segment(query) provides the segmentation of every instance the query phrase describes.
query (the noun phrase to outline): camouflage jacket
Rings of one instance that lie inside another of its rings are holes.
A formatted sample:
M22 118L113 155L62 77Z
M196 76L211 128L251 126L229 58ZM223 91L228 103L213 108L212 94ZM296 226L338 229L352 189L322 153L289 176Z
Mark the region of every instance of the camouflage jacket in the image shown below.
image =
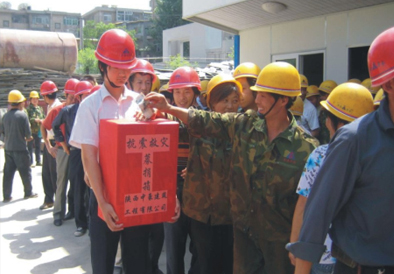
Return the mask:
M238 229L246 233L253 239L257 241L280 241L286 243L290 236L292 219L297 199L296 188L306 161L309 155L318 143L315 139L304 132L297 124L293 116L289 113L291 122L288 128L280 134L270 143L268 139L265 120L259 118L256 112L247 111L243 114L225 113L227 114L210 113L201 111L189 110L189 118L188 122L189 132L197 137L204 136L226 140L232 143L232 153L230 163L230 194L231 210L234 226Z
M38 106L36 107L32 104L31 104L26 108L29 120L31 127L32 134L37 134L40 129L40 124L35 121L35 119L44 119L45 117L44 111L43 111L42 107Z
M175 121L179 122L179 130L178 151L177 173L177 193L178 197L182 202L182 188L184 183L184 179L181 176L181 171L187 167L188 156L189 154L189 134L186 127L180 120L173 116L169 114L165 114L166 118L169 120Z
M230 160L232 145L227 141L214 138L197 138L191 137L190 144L190 152L187 167L187 174L185 180L183 191L183 212L188 216L195 220L213 225L219 225L232 224L230 212L229 183Z

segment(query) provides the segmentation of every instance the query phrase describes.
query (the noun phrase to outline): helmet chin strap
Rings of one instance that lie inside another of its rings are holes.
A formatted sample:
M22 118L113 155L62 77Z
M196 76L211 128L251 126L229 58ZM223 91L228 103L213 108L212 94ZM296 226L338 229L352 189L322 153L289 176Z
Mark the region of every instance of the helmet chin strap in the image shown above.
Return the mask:
M113 83L109 78L106 69L105 71L105 75L108 81L111 86L111 87L116 88L121 88L121 86L118 86Z
M263 114L259 112L258 111L258 116L262 119L263 119L267 116L265 115L268 115L276 104L279 98L280 97L275 97L275 101L267 112Z

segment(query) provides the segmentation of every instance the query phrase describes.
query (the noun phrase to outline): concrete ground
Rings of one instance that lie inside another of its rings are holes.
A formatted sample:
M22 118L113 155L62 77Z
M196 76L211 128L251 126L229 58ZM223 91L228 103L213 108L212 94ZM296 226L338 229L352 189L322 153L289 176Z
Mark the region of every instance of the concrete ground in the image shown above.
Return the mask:
M19 174L16 172L13 184L12 201L8 203L3 203L2 190L3 169L4 161L4 151L0 148L0 191L1 195L0 210L0 273L4 274L13 273L23 274L27 273L40 274L51 274L55 273L66 274L92 273L90 261L90 241L87 234L81 237L77 238L73 234L76 229L74 219L63 222L63 225L59 227L53 225L52 209L42 211L38 208L43 202L44 197L41 178L41 167L36 167L32 168L33 180L33 192L38 193L38 198L24 200L23 186ZM165 250L163 249L159 264L159 268L166 274L166 261ZM185 266L190 266L191 253L187 253L185 257Z

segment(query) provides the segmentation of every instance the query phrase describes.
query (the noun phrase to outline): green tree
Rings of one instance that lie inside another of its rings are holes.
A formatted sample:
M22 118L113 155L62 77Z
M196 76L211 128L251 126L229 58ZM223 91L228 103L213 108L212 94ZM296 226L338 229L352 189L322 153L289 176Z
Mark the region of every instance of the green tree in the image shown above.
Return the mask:
M102 22L96 23L93 21L87 21L83 29L83 49L79 50L78 57L78 61L77 72L84 74L95 74L99 73L97 64L97 60L94 54L97 44L102 34L107 30L116 28L121 29L127 32L133 39L136 43L135 30L128 30L123 26L116 25L112 23L106 24ZM137 44L135 43L135 44L137 48Z
M157 0L157 5L153 13L152 19L153 25L151 30L150 35L153 39L154 48L157 48L158 50L157 54L162 55L162 34L163 30L164 30L190 23L190 22L182 19L182 0Z
M78 57L78 62L77 73L84 74L98 74L99 72L98 67L97 60L94 53L95 50L91 48L87 48L79 50Z
M136 42L135 31L136 30L127 30L125 26L117 25L116 25L112 23L106 24L102 22L96 23L93 21L87 21L83 29L83 40L84 48L88 48L95 49L97 45L99 39L104 32L110 29L121 29L125 31L133 38L134 42Z

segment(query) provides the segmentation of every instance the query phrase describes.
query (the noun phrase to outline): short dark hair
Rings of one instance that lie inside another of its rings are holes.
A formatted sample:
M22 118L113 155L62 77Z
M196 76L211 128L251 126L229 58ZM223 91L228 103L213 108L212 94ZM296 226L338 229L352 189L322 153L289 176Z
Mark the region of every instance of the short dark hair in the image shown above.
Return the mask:
M52 100L57 98L57 92L56 92L49 94L45 95L45 96L49 97L47 98Z
M322 111L325 111L327 117L329 117L332 122L333 126L335 131L337 131L339 123L341 123L345 124L345 125L349 123L348 121L341 119L336 116L329 111L325 109Z
M108 65L102 62L103 61L98 61L98 68L100 72L101 77L104 79L104 75L106 75L106 73Z
M256 83L257 79L252 77L246 77L246 79L250 87L254 86ZM251 89L253 97L256 98L257 94L257 92L252 90Z
M288 98L288 102L285 107L287 108L285 109L290 109L292 106L296 98L297 97L291 97L278 94L273 93L269 93L276 101L280 98L284 98L286 97Z

